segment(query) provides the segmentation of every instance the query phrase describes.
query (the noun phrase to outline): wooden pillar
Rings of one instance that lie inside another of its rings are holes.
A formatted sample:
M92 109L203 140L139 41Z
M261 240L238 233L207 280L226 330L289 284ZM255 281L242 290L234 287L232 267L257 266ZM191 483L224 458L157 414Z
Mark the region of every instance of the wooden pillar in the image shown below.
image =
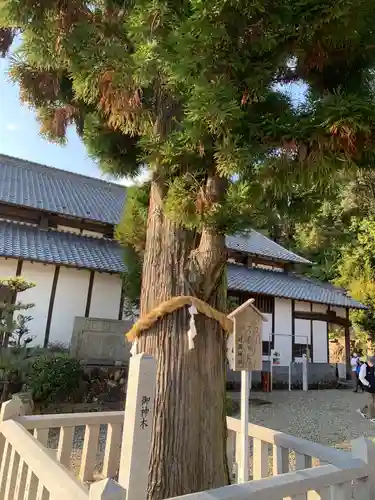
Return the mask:
M56 292L58 281L60 269L60 266L56 265L53 279L51 291L48 311L46 325L44 341L44 348L48 347L49 342L50 330L55 299Z
M347 377L351 376L350 375L351 369L350 361L351 357L350 332L349 310L347 307L346 309L346 316L347 322L345 326L345 358L347 373Z
M88 287L88 291L86 300L85 315L86 318L89 317L90 313L91 302L95 276L95 271L91 270L90 273L89 283Z
M291 304L292 323L291 326L292 330L291 331L292 336L291 355L290 362L293 362L295 358L294 354L295 350L295 300L293 300L292 299Z

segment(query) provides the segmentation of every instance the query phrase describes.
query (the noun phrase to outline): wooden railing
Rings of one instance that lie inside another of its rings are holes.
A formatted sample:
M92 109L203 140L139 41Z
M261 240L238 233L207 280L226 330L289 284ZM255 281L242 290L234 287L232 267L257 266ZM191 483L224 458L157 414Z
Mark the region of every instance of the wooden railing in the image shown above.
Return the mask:
M96 477L113 478L117 476L119 467L122 426L124 418L124 412L110 412L46 415L16 417L16 421L22 425L27 431L32 431L35 438L44 446L53 450L58 461L68 468L73 468L82 482L89 482L93 480L96 471ZM347 452L299 438L254 424L249 424L248 429L252 479L260 479L273 475L283 474L296 470L305 469L320 465L331 464L339 466L349 460ZM228 432L228 458L231 470L236 471L241 463L239 440L241 439L240 420L228 416L227 420ZM79 447L73 450L73 440L75 433L84 434L84 439L80 438ZM75 462L72 467L72 451Z
M8 420L0 424L0 448L2 452L0 472L0 499L5 500L37 499L46 500L50 498L54 500L65 500L69 498L76 500L89 500L89 490L71 474L59 463L53 459L46 449L19 423L12 420Z
M250 477L255 480L262 479L271 475L285 474L294 470L307 469L321 465L332 464L338 466L345 465L352 456L348 452L293 436L254 424L248 424L248 443L250 450ZM234 479L237 475L238 468L242 466L242 462L240 441L242 437L240 420L228 416L227 421L228 434L227 449L229 466L233 473Z
M94 481L94 470L97 478L116 478L119 468L122 427L125 412L101 412L92 413L26 416L14 417L19 424L32 433L43 446L48 447L60 463L74 471L82 482ZM274 475L279 475L329 464L339 467L344 466L354 457L348 452L326 446L253 424L248 424L250 456L250 479L259 480ZM227 449L230 468L234 471L233 480L237 476L236 471L241 465L239 440L242 439L240 421L234 418L227 417L228 436ZM72 467L71 462L74 432L78 430L84 434L83 442L76 452L75 459L79 463ZM50 438L54 433L55 439Z
M295 499L370 500L372 487L370 463L366 463L374 452L371 443L361 438L353 442L353 452L349 453L324 446L255 425L249 424L249 441L253 440L254 479L258 480L185 496L183 500L244 500L257 500L261 497L265 500ZM3 421L0 425L0 448L2 452L0 471L0 498L6 500L50 500L64 500L69 497L78 500L106 499L104 487L99 494L94 488L90 490L75 478L55 457L67 459L69 445L64 442L68 435L71 443L71 428L78 425L85 425L88 437L84 445L84 455L90 457L91 464L98 436L96 429L106 421L117 430L110 434L105 449L115 446L119 441L112 436L121 432L122 412L111 412L107 413L18 417L16 421L11 419ZM46 443L49 429L60 427L59 447L57 455L46 449L42 442ZM236 419L228 418L228 426L229 434L238 434L239 423ZM289 453L296 453L296 470L289 473ZM274 462L273 477L269 477L268 457L271 449ZM312 468L313 457L326 464ZM120 489L118 495L112 498L125 499L125 491ZM86 471L88 460L83 456L81 469ZM113 495L112 487L121 488L114 483L110 488ZM34 432L35 438L30 432Z
M233 485L213 490L196 493L174 498L169 500L268 500L366 500L372 500L368 475L361 461L357 461L357 466L352 465L347 468L340 468L332 465L320 466L316 468L292 472L255 481Z
M71 444L71 428L78 423L71 415L58 415L34 417L23 417L19 416L21 409L16 401L10 401L2 405L0 416L0 500L7 500L125 500L127 491L111 479L107 479L91 484L90 488L81 481L65 466L64 462L68 463L68 457ZM84 471L92 457L91 450L96 449L96 445L92 430L99 426L101 422L110 420L109 428L117 425L118 415L109 414L105 415L89 414L90 419L86 419L89 430L84 440L82 466ZM60 428L59 446L57 452L46 447L48 439L49 430L54 428L58 424ZM110 432L107 444L115 445ZM121 434L121 422L118 432Z
M62 500L68 498L76 500L125 500L142 500L146 500L149 455L151 443L151 425L142 429L139 423L141 410L147 401L150 423L152 419L156 374L156 362L149 356L142 354L131 357L126 411L61 415L23 416L19 401L10 401L2 405L0 415L0 500ZM241 474L233 479L251 477L252 481L185 496L183 500L318 500L371 500L375 499L375 444L362 437L353 441L350 453L335 449L253 424L248 424L246 436L242 436L240 420L228 417L228 461L234 471L242 466ZM77 432L81 432L81 444L79 448L78 468L72 467L73 445ZM87 483L99 478L93 476L99 470L102 477L118 478L120 485L108 479L92 483L89 491ZM241 458L241 449L249 452L250 464ZM103 466L98 468L98 461L102 460Z
M33 432L35 438L44 446L55 450L57 460L68 468L73 469L82 482L91 482L95 477L112 478L117 477L120 457L122 426L124 419L124 412L100 412L96 413L87 413L29 416L19 417L15 419L26 429ZM74 438L77 434L80 442L78 447L73 450Z

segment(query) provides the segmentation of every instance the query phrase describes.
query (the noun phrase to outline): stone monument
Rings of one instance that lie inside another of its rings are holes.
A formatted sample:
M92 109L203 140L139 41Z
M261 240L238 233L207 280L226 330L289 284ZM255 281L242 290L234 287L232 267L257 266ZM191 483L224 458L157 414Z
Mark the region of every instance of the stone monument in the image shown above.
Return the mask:
M121 365L128 364L130 357L130 352L131 344L127 342L125 335L132 325L132 321L120 320L111 320L96 318L75 317L70 349L70 355L88 364L111 365Z

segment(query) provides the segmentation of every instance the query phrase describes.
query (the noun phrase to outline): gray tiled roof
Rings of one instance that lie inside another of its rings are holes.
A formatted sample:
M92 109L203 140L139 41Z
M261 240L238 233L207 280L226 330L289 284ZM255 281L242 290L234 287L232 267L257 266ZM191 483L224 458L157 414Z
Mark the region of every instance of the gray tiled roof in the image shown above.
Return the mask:
M252 230L244 234L239 234L226 237L226 244L227 248L254 255L262 256L271 259L297 263L311 264L311 262L284 248L257 231Z
M120 220L125 199L125 188L116 184L37 164L0 154L0 202L20 205L65 215L112 224L117 224Z
M0 154L0 202L14 204L69 216L112 224L117 224L120 220L125 200L125 188L116 184L41 165ZM251 254L282 261L309 264L307 260L287 250L260 233L253 230L245 234L229 236L226 237L226 243L228 248Z
M78 235L50 230L43 230L31 225L11 223L6 221L0 221L0 256L17 258L56 264L68 265L76 267L118 273L124 271L123 250L115 241Z
M35 226L5 221L0 220L0 256L17 258L54 264L68 265L76 267L97 270L104 272L122 273L125 269L122 249L115 241L50 230L43 230ZM331 285L304 277L282 272L268 271L260 269L249 269L239 265L228 264L228 288L233 290L270 295L287 298L354 308L365 308L361 304L346 296L338 289L334 289Z
M365 309L365 306L347 296L339 289L334 289L325 283L321 283L316 280L311 280L304 276L300 276L290 273L271 271L260 269L251 269L238 265L232 264L228 264L228 288L232 290L269 295L273 296L317 303L327 304L358 309Z

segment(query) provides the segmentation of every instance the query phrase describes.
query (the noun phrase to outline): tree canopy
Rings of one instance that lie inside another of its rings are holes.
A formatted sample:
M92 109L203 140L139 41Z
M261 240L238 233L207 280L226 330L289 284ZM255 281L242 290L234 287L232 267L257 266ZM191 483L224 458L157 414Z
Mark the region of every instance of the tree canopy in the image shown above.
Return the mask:
M11 77L20 84L21 99L35 109L44 135L50 140L64 141L67 127L74 124L92 156L98 158L103 169L115 175L134 176L146 164L153 174L148 191L130 193L127 212L118 234L130 252L137 253L143 263L140 314L145 314L173 296L192 294L225 311L225 233L233 233L255 224L271 226L277 239L307 240L303 230L309 212L314 212L315 227L324 219L326 231L342 219L341 212L321 201L341 199L334 183L374 168L375 103L374 99L375 11L371 0L178 0L0 0L0 52L6 56L14 38L20 35L21 43L12 58ZM225 448L225 339L217 324L198 316L196 348L190 352L185 334L189 324L186 310L180 309L162 318L138 339L140 348L158 359L158 368L149 483L149 499L156 500L226 484L229 480ZM304 91L298 105L284 90L291 82ZM129 213L137 223L140 235L129 222ZM298 239L291 233L300 222ZM149 209L142 208L149 199Z
M169 216L188 228L200 229L204 223L223 233L247 227L256 195L273 179L274 195L287 185L293 187L305 180L311 185L325 182L330 172L355 165L367 168L373 164L374 110L372 72L375 49L373 27L375 15L370 1L325 1L317 8L311 0L299 2L185 1L172 2L158 1L51 1L9 0L0 4L1 50L5 54L14 36L22 32L22 43L13 58L11 76L21 85L21 98L36 109L43 132L49 139L64 140L67 125L74 123L92 155L100 159L103 169L117 175L134 175L143 162L165 180L165 209ZM227 181L224 195L215 202L207 198L202 187L211 169ZM308 87L305 101L296 107L281 87L291 82L304 82Z

